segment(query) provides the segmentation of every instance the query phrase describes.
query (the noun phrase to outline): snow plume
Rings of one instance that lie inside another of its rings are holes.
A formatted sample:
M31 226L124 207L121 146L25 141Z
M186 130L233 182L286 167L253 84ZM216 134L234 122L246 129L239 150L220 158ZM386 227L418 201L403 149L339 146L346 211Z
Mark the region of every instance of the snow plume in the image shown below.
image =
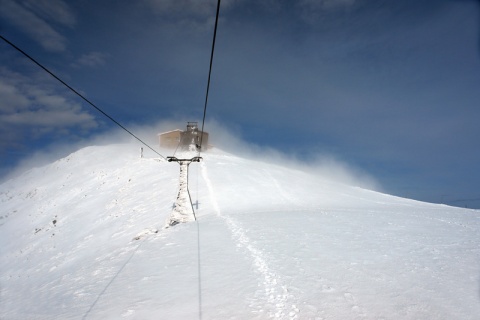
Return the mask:
M64 141L52 144L27 155L12 169L0 180L7 180L13 178L30 169L44 166L68 155L82 148L89 146L96 146L131 143L132 145L132 152L137 152L140 157L140 148L143 148L143 153L145 157L155 158L159 156L151 150L125 131L119 128L115 128L74 142L70 141ZM128 123L123 125L136 136L154 149L158 151L159 147L157 134L163 132L175 129L184 129L186 125L186 121L179 121L163 120L155 123L141 125ZM166 157L170 155L168 150L160 150L160 154Z
M15 177L30 169L35 168L42 167L66 156L84 147L96 145L105 145L119 143L124 143L128 141L128 138L119 130L114 130L90 138L81 140L74 142L66 142L64 141L52 144L28 154L16 164L16 166L7 173L1 180L7 180Z
M205 131L209 132L209 143L221 149L242 157L270 163L281 166L285 166L303 171L307 171L324 179L352 186L356 186L372 190L381 191L381 186L377 180L362 169L358 168L337 156L332 154L322 153L316 153L308 154L307 159L299 159L296 154L288 154L272 148L245 142L242 138L241 130L237 128L227 128L214 121L206 123Z
M243 141L241 129L233 127L226 127L215 121L210 121L205 124L205 131L209 133L209 144L213 146L241 157L269 163L280 166L284 166L308 172L328 180L344 184L378 191L380 187L377 181L367 173L331 154L314 154L308 156L308 160L300 159L294 154L287 154L272 148L260 146ZM9 178L29 169L29 168L43 166L86 146L125 143L132 143L132 152L138 152L142 148L145 157L155 158L159 156L121 129L115 129L78 142L73 144L56 144L37 152L22 161L8 177ZM143 141L166 157L173 155L173 150L159 150L157 134L176 129L184 130L188 120L164 120L145 125L127 125L128 129ZM202 125L199 121L199 130Z

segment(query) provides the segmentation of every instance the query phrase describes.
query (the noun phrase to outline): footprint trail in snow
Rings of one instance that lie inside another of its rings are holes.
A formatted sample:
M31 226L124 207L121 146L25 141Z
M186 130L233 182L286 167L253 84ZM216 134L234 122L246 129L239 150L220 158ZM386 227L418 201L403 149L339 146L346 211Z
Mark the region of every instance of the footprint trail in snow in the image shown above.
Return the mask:
M270 318L279 319L298 319L299 315L299 310L295 301L295 297L289 292L287 286L282 282L282 277L269 266L264 254L261 250L254 246L246 234L244 229L239 222L228 216L222 215L216 199L214 190L211 181L208 176L207 169L202 161L201 166L202 176L206 183L212 205L216 214L223 219L230 230L233 238L239 247L245 248L250 254L256 272L260 275L259 286L263 287L263 293L261 298L265 300L264 305L260 305L258 300L251 303L251 307L255 309L254 312L257 313L267 312Z

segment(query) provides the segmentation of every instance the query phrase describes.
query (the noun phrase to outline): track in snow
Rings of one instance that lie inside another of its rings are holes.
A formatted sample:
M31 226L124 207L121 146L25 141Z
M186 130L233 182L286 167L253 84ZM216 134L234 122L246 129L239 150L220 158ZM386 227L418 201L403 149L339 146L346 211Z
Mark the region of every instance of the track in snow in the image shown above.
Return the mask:
M238 247L245 248L251 256L252 262L256 272L260 275L259 286L263 287L263 292L261 299L265 300L264 306L254 302L251 305L255 313L262 313L266 311L270 318L279 319L298 319L299 311L297 307L296 298L289 292L287 287L282 280L282 276L270 268L264 253L259 249L255 247L246 234L244 228L236 220L229 216L222 215L216 199L215 194L211 181L208 176L207 169L202 161L201 166L202 176L206 183L212 205L216 214L224 220L232 235L232 236Z

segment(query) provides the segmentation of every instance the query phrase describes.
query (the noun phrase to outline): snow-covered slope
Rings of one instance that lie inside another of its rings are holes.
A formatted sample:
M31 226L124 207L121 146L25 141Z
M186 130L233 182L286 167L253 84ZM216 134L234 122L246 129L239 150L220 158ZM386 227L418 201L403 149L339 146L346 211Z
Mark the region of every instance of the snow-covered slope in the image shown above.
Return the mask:
M347 319L478 319L480 312L480 211L423 203L329 182L305 172L241 158L216 150L203 154L204 162L190 164L190 191L198 220L163 230L177 193L179 164L139 158L138 146L126 144L84 148L47 166L31 170L0 185L1 288L0 319Z

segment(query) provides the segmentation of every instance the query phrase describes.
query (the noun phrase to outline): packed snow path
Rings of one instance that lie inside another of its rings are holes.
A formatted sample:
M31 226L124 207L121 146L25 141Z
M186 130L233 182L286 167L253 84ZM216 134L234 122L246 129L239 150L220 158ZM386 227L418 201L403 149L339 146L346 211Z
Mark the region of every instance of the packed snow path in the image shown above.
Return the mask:
M241 158L216 150L203 154L204 163L190 166L190 186L193 203L197 206L198 222L180 224L168 229L161 228L171 211L178 184L178 165L138 157L137 145L111 145L82 149L45 167L34 169L0 185L0 255L0 319L9 319L269 319L477 319L480 312L480 211L423 203L330 182L305 172Z
M280 275L272 270L265 259L265 255L262 251L255 247L246 234L245 229L236 221L230 216L222 215L215 196L215 192L210 179L209 179L205 163L201 164L202 175L206 183L208 189L210 201L218 217L223 218L238 246L246 249L251 257L255 270L260 276L259 286L263 287L263 293L256 294L255 299L259 299L259 301L252 301L251 307L253 308L254 312L261 316L266 312L270 318L283 319L298 319L298 310L294 303L294 298L289 292L287 287L283 282Z

